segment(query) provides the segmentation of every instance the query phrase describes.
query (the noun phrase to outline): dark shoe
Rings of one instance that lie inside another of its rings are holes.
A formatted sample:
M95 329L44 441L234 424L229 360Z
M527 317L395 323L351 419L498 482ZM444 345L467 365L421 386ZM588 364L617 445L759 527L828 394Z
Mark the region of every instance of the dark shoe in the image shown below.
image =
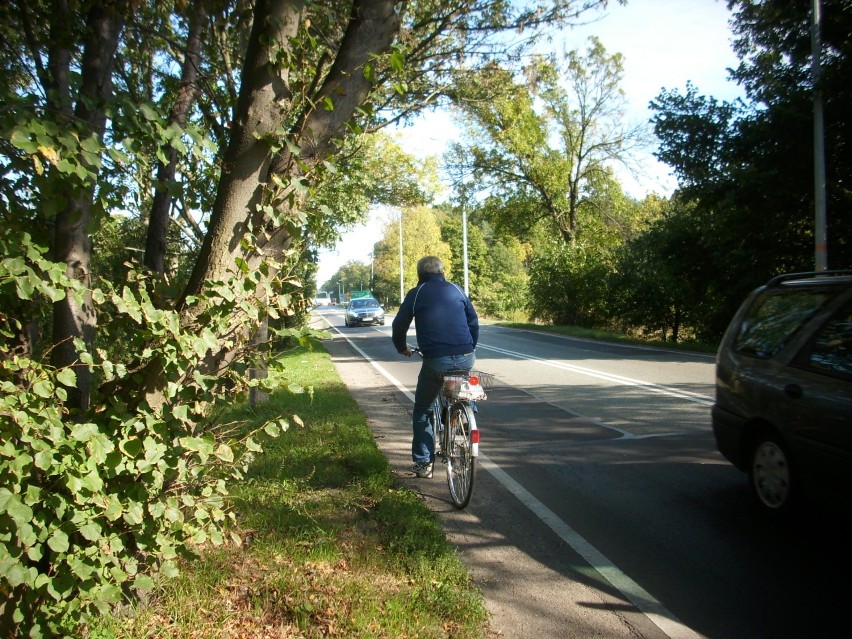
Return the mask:
M418 478L432 478L433 474L433 464L430 462L424 462L420 463L415 463L412 468L412 470Z

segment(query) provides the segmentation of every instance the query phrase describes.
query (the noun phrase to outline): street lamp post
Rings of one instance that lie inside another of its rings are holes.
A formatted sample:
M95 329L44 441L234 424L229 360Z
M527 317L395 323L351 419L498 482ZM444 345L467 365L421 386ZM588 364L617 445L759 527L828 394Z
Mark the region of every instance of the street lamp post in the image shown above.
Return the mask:
M400 209L399 220L399 259L400 281L400 305L404 299L404 273L403 250L403 235L402 212Z
M463 259L464 281L464 289L465 295L469 296L469 286L468 263L468 247L467 222L466 207L462 206L463 226Z
M812 0L812 14L811 37L812 50L811 73L813 86L814 148L814 182L815 192L814 196L815 217L814 238L815 260L815 271L827 270L827 244L825 156L824 143L822 90L821 85L821 73L820 4L819 0Z

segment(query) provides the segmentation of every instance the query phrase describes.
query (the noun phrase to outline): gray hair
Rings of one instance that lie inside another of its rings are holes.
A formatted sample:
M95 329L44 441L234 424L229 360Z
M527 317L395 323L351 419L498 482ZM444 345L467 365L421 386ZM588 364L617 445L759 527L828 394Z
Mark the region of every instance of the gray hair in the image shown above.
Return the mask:
M417 266L417 274L419 279L421 279L428 274L444 274L444 265L438 257L434 256L425 256L418 261Z

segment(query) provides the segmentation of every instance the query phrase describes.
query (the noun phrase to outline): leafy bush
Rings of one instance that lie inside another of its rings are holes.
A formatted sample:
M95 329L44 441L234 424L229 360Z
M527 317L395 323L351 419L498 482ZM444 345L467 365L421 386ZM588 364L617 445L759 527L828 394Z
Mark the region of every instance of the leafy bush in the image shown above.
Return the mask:
M244 382L246 364L236 367L228 378L202 373L198 365L209 349L216 349L235 316L257 320L260 309L245 302L229 304L233 282L211 288L205 299L190 300L206 309L200 314L203 329L186 330L176 312L154 307L142 277L132 275L121 291L109 285L93 291L93 299L110 317L132 322L136 331L122 333L127 351L137 354L133 362L113 361L103 349L87 352L82 342L75 345L81 355L77 365L55 370L21 338L27 329L20 319L0 312L0 598L0 635L5 636L54 636L70 632L91 614L153 585L151 574L174 575L177 569L175 560L197 544L224 542L228 527L227 480L241 477L255 453L261 450L259 435L276 436L289 420L275 416L250 433L220 420L222 401L244 392L250 384L271 388L282 384L279 371L252 382ZM79 284L65 277L65 265L50 262L28 236L13 238L6 231L0 237L0 249L6 257L0 263L0 309L28 303L44 305L83 292ZM76 366L86 366L98 372L102 386L93 394L92 409L73 418L63 404L76 381ZM126 392L128 388L145 389L151 364L159 380L166 379L161 401ZM310 333L290 329L289 334L305 343ZM252 275L246 275L241 285L252 286Z
M530 269L529 290L529 303L532 314L536 317L558 324L586 327L603 327L607 321L607 283L610 266L602 250L577 244L559 245L535 256Z

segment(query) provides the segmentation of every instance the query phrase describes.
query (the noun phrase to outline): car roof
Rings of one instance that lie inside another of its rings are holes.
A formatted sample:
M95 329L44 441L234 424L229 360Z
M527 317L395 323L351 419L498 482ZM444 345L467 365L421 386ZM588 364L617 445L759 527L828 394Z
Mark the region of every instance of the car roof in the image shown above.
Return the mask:
M764 287L769 288L783 286L804 286L808 287L825 285L830 286L848 286L852 285L852 270L832 270L830 271L818 271L786 274L777 276L770 279Z

